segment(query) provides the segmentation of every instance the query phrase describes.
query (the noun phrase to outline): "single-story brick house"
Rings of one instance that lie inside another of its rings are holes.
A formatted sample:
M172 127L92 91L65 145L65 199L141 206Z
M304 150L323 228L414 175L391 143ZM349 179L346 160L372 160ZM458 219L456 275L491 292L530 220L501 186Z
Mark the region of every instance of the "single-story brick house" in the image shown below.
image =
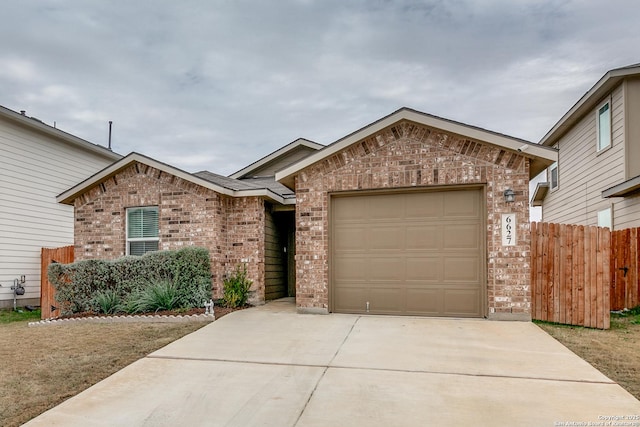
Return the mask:
M294 295L299 312L323 313L334 312L419 315L529 320L531 303L529 276L530 249L528 181L558 159L556 150L505 135L403 108L325 147L301 138L226 178L209 172L188 173L134 152L57 197L59 202L74 205L76 259L111 258L153 250L195 245L206 247L211 252L213 296L221 296L223 276L244 262L254 283L253 303Z

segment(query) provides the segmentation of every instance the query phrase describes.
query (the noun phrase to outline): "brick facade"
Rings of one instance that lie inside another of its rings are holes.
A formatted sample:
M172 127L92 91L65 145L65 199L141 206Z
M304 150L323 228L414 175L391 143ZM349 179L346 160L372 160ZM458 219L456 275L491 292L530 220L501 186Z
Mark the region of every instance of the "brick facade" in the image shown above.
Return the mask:
M210 251L212 271L212 288L214 299L222 296L222 280L238 263L246 262L250 278L253 282L251 304L264 303L264 201L258 197L232 198L141 163L134 163L76 198L74 202L75 212L75 248L76 260L95 259L113 259L124 256L126 252L126 208L144 206L159 206L159 248L164 251L190 245L204 247Z
M296 301L301 311L327 312L329 308L329 229L328 206L331 192L362 190L478 184L485 187L486 201L487 253L487 313L489 318L530 319L531 299L529 271L530 251L529 212L528 204L529 162L523 155L411 122L402 121L350 146L343 150L302 170L296 177ZM502 213L517 213L517 246L502 247L500 225ZM502 194L508 187L515 191L517 201L507 204Z

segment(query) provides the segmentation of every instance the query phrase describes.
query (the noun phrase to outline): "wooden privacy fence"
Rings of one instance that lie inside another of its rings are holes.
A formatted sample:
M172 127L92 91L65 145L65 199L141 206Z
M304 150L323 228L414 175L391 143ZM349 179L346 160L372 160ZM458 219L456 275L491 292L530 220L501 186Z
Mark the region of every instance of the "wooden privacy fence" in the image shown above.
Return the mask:
M74 262L74 246L67 246L53 249L42 248L41 253L41 298L40 302L41 308L41 318L46 319L58 316L60 312L56 309L55 290L48 280L47 271L50 264L56 262L66 264Z
M608 229L596 227L545 223L531 223L531 277L532 299L532 317L539 320L604 329L608 329L610 325L610 298L611 276L610 272L611 244L611 233Z
M621 310L625 308L633 308L640 305L640 228L632 228L613 232L611 238L611 260L610 264L611 274L611 310Z

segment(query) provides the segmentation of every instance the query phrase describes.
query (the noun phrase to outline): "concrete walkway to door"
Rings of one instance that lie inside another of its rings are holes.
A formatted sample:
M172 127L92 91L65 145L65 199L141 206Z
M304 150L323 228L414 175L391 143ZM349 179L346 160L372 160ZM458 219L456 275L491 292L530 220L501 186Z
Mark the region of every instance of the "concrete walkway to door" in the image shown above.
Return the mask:
M606 425L607 417L640 416L640 402L620 387L531 323L407 317L341 315L299 315L291 300L280 300L264 306L232 313L142 359L31 421L26 426L455 426L525 426Z

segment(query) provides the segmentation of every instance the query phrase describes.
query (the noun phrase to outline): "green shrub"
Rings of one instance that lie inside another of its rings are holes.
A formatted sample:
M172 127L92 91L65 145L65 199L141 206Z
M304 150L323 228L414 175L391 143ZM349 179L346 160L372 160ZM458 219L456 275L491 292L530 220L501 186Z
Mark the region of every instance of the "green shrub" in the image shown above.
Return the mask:
M61 307L62 314L68 314L80 312L91 311L94 309L94 298L96 290L104 290L112 288L113 284L111 280L110 270L104 261L96 260L86 260L70 264L61 264L55 263L50 265L48 272L49 280L56 289L56 299Z
M159 279L154 282L143 290L141 292L138 297L139 298L137 303L141 311L152 311L156 312L162 310L171 310L177 307L179 302L178 291L177 287L170 279Z
M223 283L224 287L223 292L223 303L226 307L235 308L244 306L249 298L252 281L247 278L247 271L246 264L236 266L235 271L228 277L224 279Z
M207 251L196 247L187 247L176 252L170 264L170 271L167 277L171 277L179 292L179 306L184 307L202 307L205 301L208 301L212 297L211 278L211 268L209 255Z
M105 290L103 291L98 291L94 298L95 304L99 313L109 314L114 314L120 312L122 309L121 303L121 299L117 291L113 290Z
M159 280L169 280L175 287L177 301L172 304L174 308L186 308L201 307L205 301L211 298L211 277L209 253L205 248L187 247L179 250L150 252L140 257L128 256L113 261L95 260L80 261L70 264L50 264L48 272L49 280L56 288L56 299L63 315L91 311L102 311L101 305L98 301L98 292L111 292L114 299L117 294L121 305L120 310L130 313L137 313L148 310L140 302L146 289L152 286Z

